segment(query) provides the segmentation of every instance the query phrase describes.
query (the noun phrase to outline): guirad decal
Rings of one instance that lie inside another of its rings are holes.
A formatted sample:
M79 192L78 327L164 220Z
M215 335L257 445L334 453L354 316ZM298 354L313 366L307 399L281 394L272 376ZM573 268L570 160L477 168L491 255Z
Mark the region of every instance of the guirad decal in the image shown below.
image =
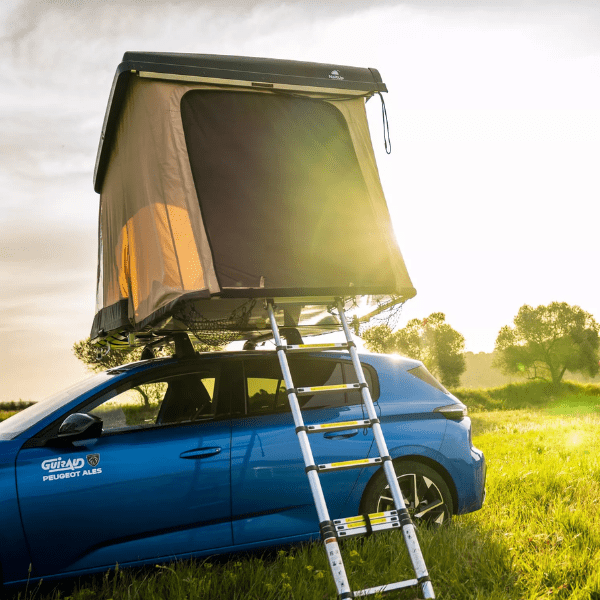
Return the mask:
M64 460L60 457L56 458L44 460L41 464L42 469L49 474L43 475L43 481L52 481L62 479L68 479L82 476L97 475L102 473L102 468L83 469L86 459L82 458L76 458ZM97 465L100 459L99 453L95 455L89 455L86 457L89 464L95 463Z
M59 457L56 459L49 459L42 462L42 469L54 473L60 471L71 471L82 468L84 464L84 458L69 459L64 461Z

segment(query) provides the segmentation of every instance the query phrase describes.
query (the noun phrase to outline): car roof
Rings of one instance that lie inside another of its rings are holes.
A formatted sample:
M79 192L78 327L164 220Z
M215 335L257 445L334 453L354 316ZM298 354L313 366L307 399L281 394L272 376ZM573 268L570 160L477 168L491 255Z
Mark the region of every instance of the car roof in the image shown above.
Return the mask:
M226 350L203 352L198 352L193 356L183 358L175 356L161 357L129 363L108 369L107 373L113 374L131 372L142 367L147 367L151 365L167 364L173 361L178 363L203 359L216 360L223 359L271 357L276 356L276 348L260 350ZM370 362L394 362L406 370L422 365L420 361L395 354L387 354L364 352L358 352L362 361L366 359ZM332 358L346 360L350 360L350 355L342 351L329 350L325 352L319 352L296 355L305 358L321 358L325 359Z

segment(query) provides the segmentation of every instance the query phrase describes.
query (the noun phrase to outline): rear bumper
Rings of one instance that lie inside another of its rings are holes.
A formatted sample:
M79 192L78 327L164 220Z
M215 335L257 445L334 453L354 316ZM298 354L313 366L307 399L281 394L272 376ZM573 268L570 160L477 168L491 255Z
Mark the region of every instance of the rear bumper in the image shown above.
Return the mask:
M473 458L472 468L473 466L473 489L474 493L471 501L463 503L462 509L456 512L459 514L471 512L482 508L486 495L486 484L487 466L483 452L472 446L471 451Z
M478 510L482 507L485 497L485 489L487 469L485 458L482 451L471 445L471 422L468 417L459 421L448 421L446 432L440 451L447 461L445 465L456 487L456 493L457 505L455 509L455 514L464 514Z

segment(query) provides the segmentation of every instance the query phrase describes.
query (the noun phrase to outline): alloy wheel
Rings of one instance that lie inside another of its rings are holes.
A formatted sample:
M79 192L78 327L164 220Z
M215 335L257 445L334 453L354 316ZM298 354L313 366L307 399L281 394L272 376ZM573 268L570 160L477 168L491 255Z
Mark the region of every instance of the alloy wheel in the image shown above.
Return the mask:
M441 490L432 479L422 474L409 473L398 476L398 481L407 509L415 525L422 524L440 526L450 519L450 515ZM394 510L394 502L387 484L378 498L376 512Z

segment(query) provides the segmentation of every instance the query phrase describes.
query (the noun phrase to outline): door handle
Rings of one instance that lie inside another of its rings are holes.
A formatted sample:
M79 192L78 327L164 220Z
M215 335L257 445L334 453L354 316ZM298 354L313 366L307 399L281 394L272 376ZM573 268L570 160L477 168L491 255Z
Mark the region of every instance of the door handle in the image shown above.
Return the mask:
M358 429L353 429L343 432L335 432L325 433L324 436L327 439L343 439L352 437L358 434Z
M206 448L201 448L182 452L180 455L180 458L191 459L197 459L204 458L216 455L220 453L222 449L221 447L204 447Z

